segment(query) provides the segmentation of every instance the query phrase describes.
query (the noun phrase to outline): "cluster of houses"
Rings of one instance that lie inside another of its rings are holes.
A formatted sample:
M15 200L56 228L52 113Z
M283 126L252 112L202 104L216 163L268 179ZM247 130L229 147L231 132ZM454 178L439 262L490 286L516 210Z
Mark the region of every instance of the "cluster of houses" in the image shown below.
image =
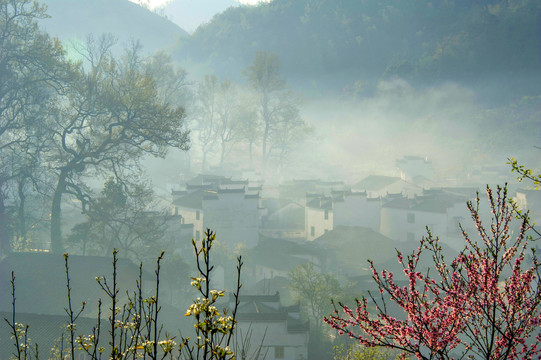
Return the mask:
M171 202L172 213L183 227L183 233L178 235L179 250L192 239L200 239L207 228L212 228L226 248L248 254L248 275L251 294L246 296L248 303L240 309L239 323L245 330L248 326L258 340L266 333L265 347L273 350L266 354L268 359L300 359L306 357L309 326L294 325L295 336L280 337L291 329L291 317L277 299L279 295L273 292L283 289L279 284L285 282L289 270L302 263L312 262L322 271L335 271L328 258L334 245L339 252L340 242L360 245L356 251L352 245L350 268L339 270L357 275L355 267L361 269L359 258L372 246L375 256L384 249L390 249L382 258L393 255L392 249L395 243L417 245L419 240L427 234L427 227L451 249L460 250L464 244L459 223L467 231L474 229L466 203L474 199L483 187L482 183L457 186L435 181L432 163L425 158L408 156L397 161L398 172L396 176L369 175L355 184L346 184L340 181L304 180L293 180L272 186L253 180L236 180L231 177L214 175L198 175L173 191ZM534 194L518 191L518 200L525 207Z
M457 225L469 217L465 202L476 197L477 187L439 187L432 179L432 165L424 158L406 157L398 161L401 167L401 175L396 177L371 175L350 186L340 181L329 182L318 180L292 180L276 186L266 186L260 182L251 182L247 180L233 180L229 177L213 175L199 175L185 183L182 189L172 191L172 213L183 226L183 232L178 237L180 244L188 243L186 239L200 239L207 228L212 228L229 248L241 247L250 249L257 246L262 235L272 238L293 239L299 242L312 241L339 226L355 226L369 228L395 241L408 241L419 240L426 232L426 226L447 239L451 246L460 247L453 238L460 235Z
M175 186L167 203L171 210L169 234L175 240L175 251L181 256L192 256L192 239L201 240L208 227L216 232L223 253L244 254L243 285L239 308L237 342L251 345L251 350L245 346L246 356L255 358L278 359L299 360L309 358L310 324L301 318L299 304L295 302L287 286L289 271L309 261L320 271L344 274L350 279L359 279L358 285L370 277L365 260L369 257L381 264L394 256L397 245L416 247L421 237L426 235L428 227L448 248L458 250L464 246L460 224L467 232L474 229L466 203L476 197L478 190L483 190L483 183L472 181L458 185L435 181L431 162L422 157L408 156L398 160L396 176L370 175L354 184L346 184L342 181L292 180L272 186L249 176L238 179L229 176L201 174ZM25 272L21 256L34 263L46 261L42 268L62 267L61 255L15 254L0 262L0 271L6 274L17 265L23 292L25 280L30 285L28 291L39 292L39 286L49 286L51 272L43 271L40 276ZM83 275L95 272L93 263L110 260L86 256L74 265L74 279L82 298L77 300L92 304L91 296L83 291L92 287L83 280ZM534 220L541 217L541 191L517 189L511 191L520 208L529 209ZM60 322L61 308L54 310L62 301L56 298L28 321L53 323ZM9 281L7 277L0 279L0 312L10 313ZM215 278L219 289L231 287L225 274L230 273L225 262L216 265ZM32 294L19 293L21 298L20 311L26 314L36 310ZM127 262L121 270L122 282L135 276L137 268ZM486 174L496 176L498 171L490 167ZM177 319L172 308L166 319ZM151 275L146 274L146 283L152 285ZM56 276L62 276L62 269L55 269ZM52 341L43 335L43 343ZM62 294L62 289L58 288L53 293ZM495 182L503 183L502 179L495 178ZM62 284L60 278L52 283ZM7 334L5 327L0 333Z

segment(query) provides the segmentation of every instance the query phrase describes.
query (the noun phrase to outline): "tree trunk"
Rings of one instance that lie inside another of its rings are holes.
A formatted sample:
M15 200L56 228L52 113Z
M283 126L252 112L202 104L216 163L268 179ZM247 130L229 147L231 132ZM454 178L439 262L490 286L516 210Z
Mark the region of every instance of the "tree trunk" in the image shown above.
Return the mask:
M226 143L223 141L222 140L221 147L220 165L220 168L224 167L223 166L224 161L225 157L226 149Z
M62 253L64 250L62 239L61 218L61 205L62 197L66 189L66 179L67 175L64 170L61 170L57 185L53 195L51 213L51 248L50 248L53 253Z
M249 144L249 154L250 168L253 168L253 141L250 141Z
M204 150L203 153L203 155L201 167L201 170L204 174L206 166L206 162L207 154L208 150Z
M263 94L263 104L262 102L263 109L263 118L265 125L262 141L262 162L263 174L266 175L267 155L267 142L269 134L271 121L270 116L268 109L268 99L267 94Z
M18 211L18 229L17 233L18 239L20 243L23 247L26 247L27 234L26 229L26 225L25 208L26 198L24 190L25 180L24 176L19 180L18 185L19 206Z
M4 256L11 253L10 238L9 224L4 202L4 193L0 187L0 260Z

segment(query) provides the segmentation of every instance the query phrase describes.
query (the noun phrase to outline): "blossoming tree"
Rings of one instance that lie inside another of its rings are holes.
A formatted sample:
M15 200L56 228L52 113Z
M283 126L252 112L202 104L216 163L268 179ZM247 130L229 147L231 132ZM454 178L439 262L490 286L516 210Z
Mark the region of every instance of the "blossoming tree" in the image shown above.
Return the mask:
M405 286L398 286L391 271L377 271L371 261L370 267L380 292L379 298L370 293L369 298L357 299L355 308L340 303L324 321L343 334L358 340L363 346L395 348L403 352L401 357L414 356L420 359L476 358L487 359L522 359L541 358L541 335L539 329L541 318L540 304L541 300L540 265L533 250L529 251L527 231L531 228L527 216L519 217L520 227L512 228L517 208L508 198L507 187L499 188L494 192L487 186L487 195L492 213L491 223L487 225L480 219L480 197L467 205L477 229L479 240L475 240L461 227L466 246L451 263L444 259L439 239L429 231L416 251L404 258L401 252L397 252L398 261L402 264L407 282ZM433 268L423 274L418 267L420 258L427 253L433 257ZM403 312L403 316L394 317L387 306L391 303L396 304Z

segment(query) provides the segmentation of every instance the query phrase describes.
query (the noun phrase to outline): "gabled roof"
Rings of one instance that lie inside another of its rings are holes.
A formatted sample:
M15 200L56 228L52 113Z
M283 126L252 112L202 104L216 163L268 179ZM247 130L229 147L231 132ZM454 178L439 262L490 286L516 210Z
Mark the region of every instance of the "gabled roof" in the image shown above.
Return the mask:
M203 174L198 174L197 176L187 181L186 184L188 186L198 186L212 184L219 184L220 182L229 179L224 176L219 175Z
M299 265L309 262L308 258L312 257L321 258L325 256L325 254L320 247L311 243L309 244L300 244L290 240L270 238L260 235L259 242L257 246L250 250L246 259L250 266L260 265L271 269L282 270L286 271L294 268Z
M401 196L393 196L391 197L387 197L383 200L388 200L381 206L385 208L404 209L410 209L412 205L413 201L414 200Z
M424 190L422 196L415 196L412 200L404 197L393 197L382 206L388 208L437 213L446 213L448 208L452 207L458 203L464 203L472 198L472 188L443 188L437 189Z
M300 304L296 304L291 306L282 306L280 303L280 295L277 291L274 295L244 295L239 297L239 305L237 315L237 321L286 321L288 333L302 333L309 331L309 323L299 321ZM235 301L230 295L230 302Z
M367 191L374 191L382 189L397 182L401 181L400 177L395 177L376 175L370 175L365 178L357 183L354 187Z
M194 209L202 209L202 203L203 199L206 194L205 190L199 189L201 190L196 190L188 193L178 198L173 201L173 205L175 206Z
M29 345L32 351L32 353L37 343L39 352L41 358L49 358L50 351L56 341L60 339L63 334L65 343L70 332L65 329L69 322L67 315L44 315L28 313L17 313L15 321L24 325L28 325L28 333ZM0 311L0 319L2 319L0 326L0 359L8 359L15 349L10 327L3 319L6 318L11 321L13 313ZM97 319L81 317L76 320L76 333L87 336L92 334L92 330L97 324ZM101 334L105 335L106 327L102 325ZM101 343L105 344L105 340Z
M65 265L63 255L47 253L31 253L14 253L3 259L0 263L0 310L11 310L11 272L14 271L15 279L17 306L18 311L46 314L64 314L67 298ZM112 257L69 255L69 263L70 282L72 289L72 304L81 304L84 300L87 304L87 309L97 309L97 300L104 295L95 278L103 276L110 282L112 277ZM123 294L127 290L135 290L136 286L135 281L138 277L139 266L124 258L119 258L117 265L117 280ZM152 281L153 277L149 273L143 272L143 279Z
M186 187L189 189L216 189L220 186L226 186L230 185L241 186L248 186L248 180L233 180L229 177L218 175L200 174L195 177L191 179L186 182Z
M367 268L367 259L373 260L377 263L383 261L388 260L396 254L394 250L397 245L395 241L367 227L351 226L336 226L334 229L327 232L313 241L313 243L318 245L326 251L326 253L335 258L334 263L338 265L342 270L349 274L361 273L363 268Z
M306 207L313 208L328 210L332 210L332 199L331 197L321 196L322 197L317 197L310 200L307 199Z

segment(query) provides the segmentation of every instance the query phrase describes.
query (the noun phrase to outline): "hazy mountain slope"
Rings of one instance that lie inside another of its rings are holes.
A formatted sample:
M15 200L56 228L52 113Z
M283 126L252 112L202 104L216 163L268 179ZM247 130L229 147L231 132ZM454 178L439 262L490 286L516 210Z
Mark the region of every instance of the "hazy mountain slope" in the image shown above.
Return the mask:
M141 40L144 52L153 52L159 49L172 49L180 39L186 38L188 34L172 22L146 9L126 0L86 0L82 1L66 0L45 0L48 7L48 14L52 17L41 21L42 26L52 35L58 37L65 42L74 39L84 40L89 33L100 35L104 33L112 33L117 37L120 45L127 45L131 39Z
M502 73L511 76L540 71L541 65L541 2L534 0L511 1L503 0L469 1L425 0L400 1L396 0L275 0L270 3L252 7L231 8L213 18L211 22L199 28L177 55L192 62L209 61L219 74L233 76L252 61L254 52L260 50L271 51L280 55L285 75L324 79L327 84L352 84L354 80L387 78L396 75L409 79L437 81L448 80L471 80L472 76L480 78Z
M170 20L174 22L184 29L190 32L194 31L200 24L209 22L216 13L221 12L230 7L240 5L234 0L200 0L196 1L192 0L172 0L161 9L167 16Z

